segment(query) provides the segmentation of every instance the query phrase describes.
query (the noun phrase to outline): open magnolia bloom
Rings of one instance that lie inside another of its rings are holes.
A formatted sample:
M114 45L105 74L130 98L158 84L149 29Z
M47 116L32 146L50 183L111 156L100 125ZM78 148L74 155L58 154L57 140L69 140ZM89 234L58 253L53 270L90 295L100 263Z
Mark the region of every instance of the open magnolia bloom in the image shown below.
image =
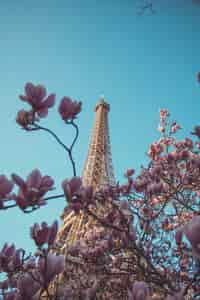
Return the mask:
M184 233L185 235L189 241L192 247L193 255L198 259L200 259L200 220L200 216L194 216L191 221L187 224L178 229L176 233L176 243L180 246L182 239Z
M12 174L12 178L15 183L19 188L18 193L14 198L18 206L23 210L30 206L37 207L45 204L45 202L43 198L46 193L51 190L52 190L54 182L52 178L49 176L42 176L39 170L37 169L36 169L31 172L27 178L26 182L19 176L15 174Z
M46 117L48 113L48 109L54 106L55 100L55 94L50 94L47 98L46 95L46 88L42 85L35 85L31 83L27 83L25 86L25 95L21 95L19 96L21 100L27 102L32 107L32 111L37 114L37 116L42 118Z
M71 98L67 97L63 97L61 100L58 110L62 119L67 122L72 120L80 113L82 104L83 103L71 100Z

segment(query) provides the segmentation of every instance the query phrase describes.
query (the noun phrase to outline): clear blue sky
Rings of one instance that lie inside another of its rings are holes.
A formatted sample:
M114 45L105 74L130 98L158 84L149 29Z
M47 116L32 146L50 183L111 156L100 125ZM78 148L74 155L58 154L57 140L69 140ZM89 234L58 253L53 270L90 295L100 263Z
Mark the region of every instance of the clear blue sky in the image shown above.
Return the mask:
M200 68L200 7L192 5L192 0L161 0L154 1L158 14L137 16L138 1L121 0L72 0L1 1L0 18L0 90L1 98L0 121L1 140L0 157L0 174L10 175L13 171L24 176L37 167L45 174L53 175L59 193L60 183L64 178L71 176L71 168L65 158L65 153L55 144L51 138L41 133L26 134L15 123L15 114L24 104L18 100L17 95L22 93L24 85L27 81L45 84L49 91L57 93L57 104L62 96L68 95L83 102L83 110L78 120L80 128L80 138L75 151L78 170L80 174L85 159L94 116L93 109L100 94L104 94L111 106L110 119L110 128L114 166L117 179L123 180L123 172L128 167L138 167L146 161L145 151L158 136L157 130L159 108L168 108L183 127L183 132L187 134L200 120L200 88L196 81L196 74ZM33 246L29 239L29 226L35 222L43 220L51 222L61 214L64 204L63 200L57 200L31 215L24 215L17 209L1 212L0 223L1 227L0 243L15 241L18 246L31 250ZM72 134L64 125L56 113L57 106L43 123L54 129L66 141L71 140Z

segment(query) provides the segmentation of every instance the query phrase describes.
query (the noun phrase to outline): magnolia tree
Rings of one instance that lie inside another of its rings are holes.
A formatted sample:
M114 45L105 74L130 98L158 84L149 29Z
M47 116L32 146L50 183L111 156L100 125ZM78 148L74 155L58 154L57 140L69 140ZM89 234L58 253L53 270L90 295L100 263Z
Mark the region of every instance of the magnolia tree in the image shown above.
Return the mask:
M18 97L30 105L30 111L20 110L17 115L16 122L26 131L44 131L53 136L67 154L71 162L73 173L72 178L63 180L62 184L63 194L49 195L54 188L54 180L48 175L43 176L38 169L33 170L25 180L13 172L10 179L4 175L0 175L0 208L2 212L17 207L24 213L30 213L47 204L49 200L63 198L66 202L65 215L71 212L78 215L83 212L91 221L92 226L75 242L68 246L67 251L61 251L61 242L57 240L58 224L56 220L51 226L44 222L31 226L30 237L35 241L36 251L31 255L27 255L24 249L18 249L12 244L5 244L0 253L0 269L2 281L0 283L1 298L5 300L21 300L58 299L62 300L79 299L112 299L145 300L165 299L169 300L200 299L200 150L200 126L196 126L191 134L194 138L176 139L175 134L181 127L175 122L170 122L169 112L163 108L160 112L160 123L159 127L160 139L151 145L148 154L150 160L148 166L142 167L137 177L133 169L128 169L125 174L126 182L122 185L110 186L95 192L91 186L83 187L81 179L76 173L76 165L73 156L73 149L79 134L76 118L81 110L81 102L76 102L67 97L63 97L58 107L58 111L65 124L74 128L75 132L74 138L69 146L63 143L53 131L40 125L40 120L48 115L48 110L54 106L55 100L55 94L47 96L45 87L29 83L25 84L25 94Z

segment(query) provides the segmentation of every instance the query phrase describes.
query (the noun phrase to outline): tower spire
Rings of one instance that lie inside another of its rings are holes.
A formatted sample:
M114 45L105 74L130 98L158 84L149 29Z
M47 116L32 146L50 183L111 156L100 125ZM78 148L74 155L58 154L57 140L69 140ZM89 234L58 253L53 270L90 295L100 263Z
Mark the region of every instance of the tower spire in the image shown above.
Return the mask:
M92 185L96 189L100 188L107 185L115 185L115 180L112 161L109 131L108 120L108 113L110 110L110 106L105 100L102 96L95 107L95 112L96 112L94 124L91 138L88 151L87 159L86 159L82 175L83 183L85 185Z

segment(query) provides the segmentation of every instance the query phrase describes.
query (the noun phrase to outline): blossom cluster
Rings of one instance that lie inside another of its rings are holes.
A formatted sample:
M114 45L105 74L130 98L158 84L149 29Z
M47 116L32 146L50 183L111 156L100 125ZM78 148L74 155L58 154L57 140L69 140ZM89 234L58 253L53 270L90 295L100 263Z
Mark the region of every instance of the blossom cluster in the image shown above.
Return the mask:
M36 122L40 120L40 118L44 118L48 115L49 109L53 107L55 103L55 98L57 97L53 93L47 96L46 88L42 85L35 85L29 82L25 84L24 95L19 96L20 100L30 105L31 109L27 111L23 109L17 113L16 121L23 129L28 130L32 130ZM81 102L74 101L68 97L63 97L60 102L59 106L58 111L62 119L66 122L71 121L80 113L81 109Z
M65 264L64 255L57 255L50 252L50 247L54 243L57 232L57 224L55 221L51 227L43 223L41 227L37 224L34 225L31 230L31 236L41 251L36 252L35 256L26 256L24 249L16 249L14 245L10 245L5 244L0 252L0 271L4 273L7 278L0 282L0 287L4 296L4 300L30 300L39 299L41 294L55 277L57 275L64 271ZM49 249L42 247L47 242L49 246Z

